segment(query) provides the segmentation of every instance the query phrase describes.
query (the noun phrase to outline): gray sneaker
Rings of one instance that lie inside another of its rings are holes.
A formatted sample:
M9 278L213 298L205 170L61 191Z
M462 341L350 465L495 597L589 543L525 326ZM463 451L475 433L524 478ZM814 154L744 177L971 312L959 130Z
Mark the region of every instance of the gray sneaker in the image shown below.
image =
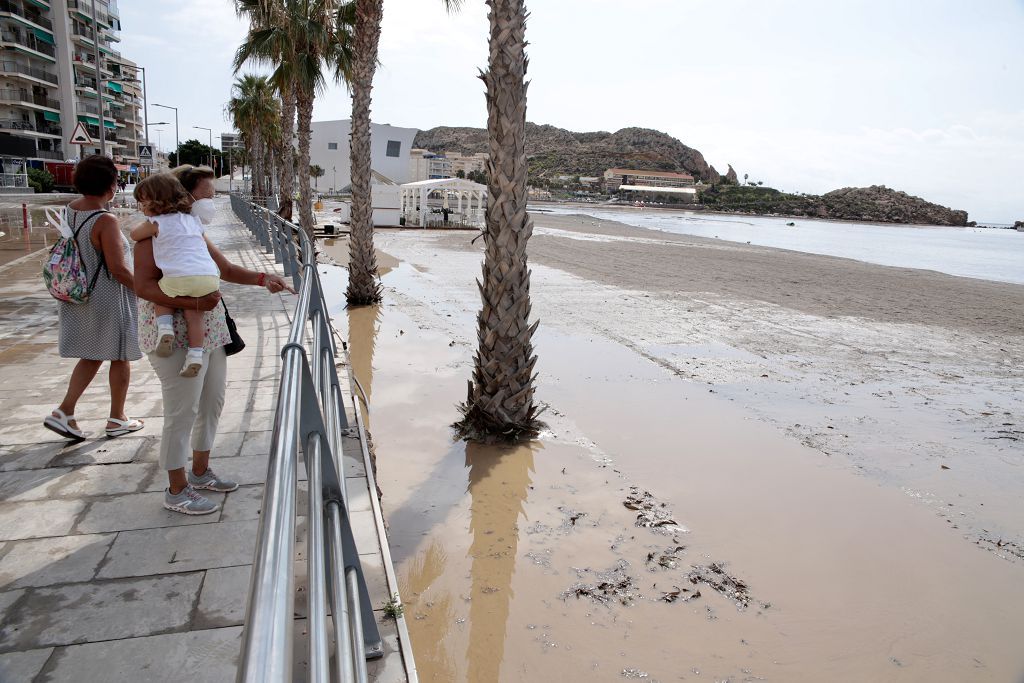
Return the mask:
M177 494L171 494L169 489L165 489L165 496L164 505L166 509L189 515L203 515L213 513L219 509L219 505L199 494L190 484Z
M239 487L238 483L217 476L211 468L207 468L206 472L200 476L195 475L190 469L188 472L188 481L191 486L197 489L205 489L223 493L234 491Z

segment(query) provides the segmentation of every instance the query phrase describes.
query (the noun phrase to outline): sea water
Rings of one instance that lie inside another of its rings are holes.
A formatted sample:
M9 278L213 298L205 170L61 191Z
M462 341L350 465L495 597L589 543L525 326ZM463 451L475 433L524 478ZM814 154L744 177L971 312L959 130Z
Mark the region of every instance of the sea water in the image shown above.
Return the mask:
M581 207L545 207L544 211L559 214L581 214L644 228L852 259L881 265L932 270L953 275L1024 285L1024 233L1006 229L931 226L884 225L802 218L761 217L631 208L614 209ZM543 225L542 213L535 213L534 221Z

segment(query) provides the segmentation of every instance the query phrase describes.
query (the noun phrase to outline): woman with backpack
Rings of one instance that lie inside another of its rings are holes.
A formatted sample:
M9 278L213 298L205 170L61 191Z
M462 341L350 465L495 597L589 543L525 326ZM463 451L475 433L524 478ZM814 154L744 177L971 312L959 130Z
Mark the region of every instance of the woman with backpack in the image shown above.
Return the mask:
M80 441L86 438L74 415L77 402L96 375L104 361L108 361L111 404L105 431L108 437L116 437L143 429L143 423L125 415L125 402L130 380L130 363L143 357L138 344L137 311L129 241L122 235L117 219L104 208L118 191L118 173L113 161L105 156L96 155L85 158L76 165L73 178L74 187L82 196L68 204L66 220L90 285L84 301L59 301L59 350L61 357L80 359L72 372L63 402L43 421L45 427L68 439Z

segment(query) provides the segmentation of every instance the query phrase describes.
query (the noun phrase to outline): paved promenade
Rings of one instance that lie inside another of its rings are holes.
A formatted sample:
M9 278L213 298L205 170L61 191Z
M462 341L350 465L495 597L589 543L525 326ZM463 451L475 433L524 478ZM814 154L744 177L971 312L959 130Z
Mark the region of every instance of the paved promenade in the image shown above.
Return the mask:
M134 364L127 413L146 422L143 432L109 441L102 434L108 408L105 365L76 410L80 426L93 436L72 447L40 424L62 397L74 361L57 357L57 305L44 290L40 273L42 252L0 267L0 683L49 681L232 681L235 675L278 387L281 349L287 337L295 296L225 284L223 291L248 348L229 360L227 400L210 464L242 486L230 494L206 493L223 505L219 513L193 518L164 510L161 505L166 476L156 465L163 407L158 381L146 358ZM406 681L406 673L397 643L395 622L380 613L389 593L359 439L351 437L345 463L353 528L385 646L386 658L370 663L372 681ZM258 270L277 270L231 213L226 200L218 200L220 213L210 235L232 261ZM300 492L297 525L295 679L305 675L305 490ZM346 394L350 423L356 425L350 394Z

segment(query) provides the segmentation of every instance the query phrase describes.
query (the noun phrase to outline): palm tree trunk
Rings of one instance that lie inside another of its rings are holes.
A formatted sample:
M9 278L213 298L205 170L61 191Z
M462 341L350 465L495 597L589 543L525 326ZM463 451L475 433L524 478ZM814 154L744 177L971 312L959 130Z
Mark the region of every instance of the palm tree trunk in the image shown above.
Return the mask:
M286 88L282 95L282 133L283 143L280 178L279 182L281 189L281 204L279 215L289 221L292 219L292 209L294 190L295 169L293 140L294 136L295 112L296 105L294 92Z
M377 58L383 0L356 0L356 16L353 35L352 77L351 81L353 97L350 147L352 203L350 226L349 282L346 297L349 305L369 305L381 301L373 239L371 188L371 128L370 111L372 84Z
M262 143L261 136L258 130L254 130L252 150L253 155L250 162L252 173L253 195L258 199L264 196L263 188L262 167Z
M478 317L478 349L466 403L461 406L464 418L454 426L464 438L489 442L517 440L536 436L542 426L534 399L535 357L531 340L538 323L530 324L530 278L526 248L534 226L527 212L527 163L525 150L527 67L525 32L526 12L523 0L488 0L490 29L488 70L480 75L485 83L488 114L489 155L488 166L489 180L484 238L485 255L479 287L483 305Z
M299 189L299 209L300 225L310 239L313 239L315 223L312 208L312 191L310 185L310 157L311 121L313 112L314 98L313 94L300 91L297 95L296 99L298 119L298 167Z

